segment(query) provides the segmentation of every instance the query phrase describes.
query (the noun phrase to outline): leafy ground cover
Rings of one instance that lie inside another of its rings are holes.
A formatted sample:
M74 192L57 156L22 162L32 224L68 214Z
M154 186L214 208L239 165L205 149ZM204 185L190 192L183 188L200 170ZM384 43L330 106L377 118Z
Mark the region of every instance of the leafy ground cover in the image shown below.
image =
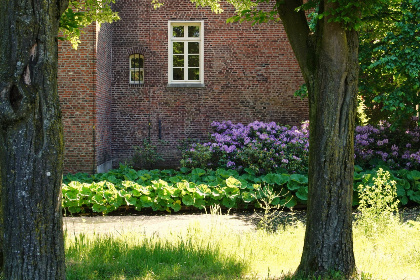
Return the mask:
M262 229L241 233L225 226L222 219L215 215L213 223L204 225L197 223L191 224L188 228L165 235L146 236L141 234L131 233L108 235L85 234L66 237L66 251L67 279L163 279L292 279L291 274L298 266L303 246L305 224L294 219L273 232ZM394 220L392 225L375 224L372 228L381 228L366 235L366 223L354 223L354 248L357 267L362 273L363 280L399 279L417 279L420 274L420 260L418 252L420 245L420 222L411 220L404 223ZM339 279L337 275L330 278Z
M107 173L91 175L81 173L73 175L66 175L63 181L63 207L70 213L90 212L91 211L106 214L123 207L130 207L140 211L145 208L157 211L179 211L185 206L199 208L220 205L227 208L251 208L263 206L261 201L271 195L269 203L272 207L283 206L291 208L297 205L305 205L308 197L308 178L304 174L270 173L263 175L256 175L252 169L245 169L244 173L240 174L235 170L219 169L215 170L193 169L183 168L179 171L175 170L135 170L123 165L119 169L112 170ZM390 181L396 181L398 198L402 206L414 203L420 204L420 172L416 170L402 170L390 170ZM354 206L359 204L359 185L371 184L375 177L376 169L365 170L357 166L354 178Z

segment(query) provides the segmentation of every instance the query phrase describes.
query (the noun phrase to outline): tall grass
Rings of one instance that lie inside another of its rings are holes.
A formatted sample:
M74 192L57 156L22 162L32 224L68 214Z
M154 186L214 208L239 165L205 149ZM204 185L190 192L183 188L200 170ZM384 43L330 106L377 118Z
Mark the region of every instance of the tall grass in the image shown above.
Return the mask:
M140 234L128 233L120 235L82 235L66 237L67 279L230 279L281 279L292 273L298 266L303 245L305 226L299 222L285 226L274 232L259 230L241 233L225 227L221 220L216 217L210 227L204 227L199 223L191 224L187 229L162 236L157 235L149 237ZM396 222L393 226L374 234L366 235L365 228L355 223L354 230L354 249L358 269L363 272L363 279L420 279L420 223L412 221L406 223Z

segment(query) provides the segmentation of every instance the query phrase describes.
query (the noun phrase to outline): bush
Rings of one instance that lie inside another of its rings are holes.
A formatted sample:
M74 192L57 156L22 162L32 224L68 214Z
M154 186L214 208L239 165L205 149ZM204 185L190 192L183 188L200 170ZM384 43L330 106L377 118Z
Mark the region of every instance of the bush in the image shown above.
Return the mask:
M134 148L134 153L130 161L130 165L134 167L136 169L149 169L153 168L156 164L164 160L163 159L162 155L158 152L157 146L152 144L150 140L146 139L144 139L140 146L136 146L132 148Z
M404 168L409 170L412 169L420 169L420 127L417 126L410 130L401 131L400 129L392 130L390 124L386 123L382 123L382 125L374 126L369 125L356 127L355 140L355 164L359 165L367 169L377 166L385 165L392 169L399 169Z
M273 122L265 123L256 121L247 125L233 123L229 121L212 123L213 131L208 142L193 144L183 152L182 166L190 168L225 168L232 169L242 172L247 168L251 169L257 174L266 174L270 172L281 172L307 174L308 168L309 141L308 122L299 127L280 126ZM386 166L392 169L420 169L420 143L419 138L420 130L418 126L406 131L392 130L388 124L384 123L379 126L357 126L355 134L355 164L367 169L371 169L380 166Z
M228 120L223 122L212 122L213 132L210 137L210 141L198 144L193 144L188 150L184 151L181 163L183 166L191 168L198 167L205 168L227 168L242 171L246 168L250 168L257 174L265 174L271 172L282 170L285 172L298 173L306 173L308 165L308 123L304 123L301 127L280 126L273 122L269 123L265 123L256 121L245 126L242 123L234 124Z
M365 184L360 184L358 188L358 193L360 198L359 203L357 219L357 223L365 230L365 233L369 235L377 233L381 230L384 230L391 226L396 222L396 218L395 214L398 214L398 205L396 181L391 180L391 174L381 168L376 173L374 177L372 178L367 177L364 181Z

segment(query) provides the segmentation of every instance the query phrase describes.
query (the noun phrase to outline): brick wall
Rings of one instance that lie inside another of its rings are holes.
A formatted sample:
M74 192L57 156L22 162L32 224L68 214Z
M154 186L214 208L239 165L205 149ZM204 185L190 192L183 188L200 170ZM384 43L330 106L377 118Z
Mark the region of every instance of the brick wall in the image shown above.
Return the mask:
M82 43L79 45L77 50L72 49L68 42L59 41L59 53L58 62L59 66L58 77L58 89L60 98L64 127L65 150L64 159L64 172L94 172L96 167L95 160L94 129L95 113L95 92L96 82L95 71L96 67L95 56L95 40L96 26L93 24L85 29L85 33L81 37Z
M225 120L246 123L256 120L265 121L274 121L284 124L296 124L308 118L307 103L293 96L293 92L303 83L299 68L287 39L284 29L280 23L270 23L252 26L248 23L226 24L226 19L234 14L231 8L225 7L225 13L218 15L212 14L209 9L197 9L187 0L166 1L164 7L156 10L151 7L150 0L119 0L115 7L122 19L113 24L112 57L112 105L111 109L112 149L114 162L122 161L132 156L132 148L150 135L153 142L158 143L160 121L162 139L168 143L159 146L161 152L165 153L166 165L176 164L179 154L176 148L179 140L189 138L205 138L209 131L211 122ZM205 88L167 88L168 56L168 20L204 20L204 59ZM129 85L128 56L134 53L144 54L145 82L141 87Z
M111 138L111 91L112 69L112 31L111 24L105 23L106 24L97 25L96 32L97 45L96 54L96 67L97 71L96 82L96 104L95 134L96 156L96 164L98 167L98 171L105 171L112 163Z

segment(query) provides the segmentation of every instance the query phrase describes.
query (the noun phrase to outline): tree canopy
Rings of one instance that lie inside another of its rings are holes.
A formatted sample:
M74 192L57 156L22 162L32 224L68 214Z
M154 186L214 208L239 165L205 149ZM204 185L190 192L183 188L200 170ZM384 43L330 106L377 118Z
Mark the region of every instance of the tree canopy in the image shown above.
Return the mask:
M119 18L118 14L111 9L112 3L115 3L115 0L69 0L69 6L61 16L59 24L63 37L58 37L61 39L70 41L75 50L80 42L80 36L83 28L96 21L99 24L107 22L109 23L118 20Z
M412 117L419 113L416 107L420 102L420 35L420 0L392 0L385 3L380 3L375 6L375 13L366 16L360 34L360 60L361 68L359 94L363 99L370 122L375 123L385 120L397 126L406 125Z

